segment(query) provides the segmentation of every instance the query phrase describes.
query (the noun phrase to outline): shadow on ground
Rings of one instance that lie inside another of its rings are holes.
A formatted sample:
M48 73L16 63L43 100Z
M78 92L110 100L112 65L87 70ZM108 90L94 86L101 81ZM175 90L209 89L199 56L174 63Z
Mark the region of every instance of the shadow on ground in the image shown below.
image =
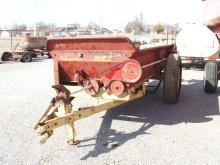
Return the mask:
M106 112L97 136L93 138L83 140L78 147L84 147L89 145L83 145L84 142L90 141L95 139L96 141L94 149L82 157L81 160L84 160L90 157L96 157L104 153L107 153L118 147L119 147L128 141L135 138L140 135L147 134L147 130L152 127L156 125L173 125L181 123L199 123L208 122L212 120L212 115L219 115L218 96L219 92L216 92L216 94L208 94L204 93L202 85L202 81L196 80L191 80L187 81L183 81L182 86L181 95L178 104L166 104L161 101L162 97L162 88L155 94L148 94L144 97L140 99L136 100L112 109ZM118 120L138 122L142 123L141 127L135 131L130 133L120 132L116 130L111 128L111 125L114 120Z
M34 61L32 62L41 62L45 60L52 59L50 58L46 55L46 56L39 57L31 59Z

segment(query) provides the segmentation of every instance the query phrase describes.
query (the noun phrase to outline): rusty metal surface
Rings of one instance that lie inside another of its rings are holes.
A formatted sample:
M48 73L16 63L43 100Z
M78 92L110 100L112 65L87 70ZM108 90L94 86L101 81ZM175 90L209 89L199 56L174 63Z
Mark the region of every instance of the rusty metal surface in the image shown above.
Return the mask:
M164 69L167 57L170 51L172 51L173 45L168 45L158 46L153 48L139 49L134 46L130 40L126 37L93 37L89 38L64 38L54 39L48 40L47 45L47 49L50 53L54 60L54 69L55 83L65 85L72 83L75 85L83 85L85 81L89 79L95 79L100 86L94 85L95 89L92 93L93 95L98 88L103 87L106 89L110 88L110 83L116 80L123 82L124 86L123 88L129 89L133 87L138 88L142 83L148 79L153 76L160 75L161 70ZM122 88L121 84L120 86L121 90Z
M214 33L216 33L220 34L220 25L216 26L208 26L210 30L211 29Z
M45 49L46 44L47 40L47 38L45 37L23 37L20 39L19 46L24 50L28 50L41 49L41 50Z

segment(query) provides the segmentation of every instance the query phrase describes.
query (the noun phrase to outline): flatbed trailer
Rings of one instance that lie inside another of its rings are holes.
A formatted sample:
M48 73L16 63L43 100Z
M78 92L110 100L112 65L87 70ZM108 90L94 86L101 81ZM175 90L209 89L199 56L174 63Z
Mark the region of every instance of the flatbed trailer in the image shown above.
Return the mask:
M217 20L219 21L219 24L216 24L216 26L211 26L195 24L191 24L184 26L178 35L177 34L176 42L178 54L179 54L181 58L183 63L183 67L187 69L194 68L198 68L204 70L203 82L204 90L207 93L215 93L217 89L219 76L220 62L220 16Z
M45 55L49 57L49 58L51 57L47 50L46 51L46 46L47 38L45 37L21 37L20 41L17 43L13 50L3 52L2 55L1 60L4 61L16 61L27 62L31 62L33 57L34 58L40 57Z
M34 127L40 135L46 136L40 141L43 143L52 135L55 128L66 125L68 129L68 143L72 145L80 143L75 138L74 122L102 111L111 109L112 108L144 96L148 90L146 83L151 79L160 80L156 88L157 90L162 80L163 82L163 101L170 103L176 103L179 97L181 86L181 78L182 74L180 57L175 52L173 44L154 47L150 48L140 49L138 45L133 43L126 37L102 37L65 38L53 39L48 40L47 45L47 49L52 56L54 63L54 76L56 85L51 86L56 90L57 94L51 101L50 105ZM92 105L88 107L81 107L75 110L71 102L76 98L86 98L94 98L98 100L99 104Z

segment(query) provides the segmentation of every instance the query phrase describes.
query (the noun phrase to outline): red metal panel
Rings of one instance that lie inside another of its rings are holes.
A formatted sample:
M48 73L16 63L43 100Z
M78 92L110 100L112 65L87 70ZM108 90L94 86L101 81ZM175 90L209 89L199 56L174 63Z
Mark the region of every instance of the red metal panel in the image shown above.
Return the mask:
M140 50L135 48L129 39L125 37L93 37L91 38L68 38L56 39L48 40L47 49L51 54L55 62L54 66L55 82L57 83L64 84L73 81L77 81L82 83L85 79L91 78L96 80L107 88L109 88L111 82L116 81L114 88L116 88L114 91L118 90L118 86L122 88L123 83L125 89L129 88L133 86L138 86L152 76L159 75L161 70L165 65L167 56L174 46L172 45L163 46L145 49ZM123 82L121 84L119 82Z
M88 37L81 38L83 37L79 38L75 37L77 38L64 38L50 39L47 43L47 50L50 51L59 50L57 51L66 50L127 50L134 51L135 49L133 45L130 40L126 37L92 37L86 38Z
M144 49L140 50L135 52L131 59L133 59L137 60L140 64L142 68L142 75L138 82L135 83L140 84L142 83L151 77L155 76L156 75L160 75L161 68L162 69L164 69L166 62L167 57L172 50L174 45L173 44L171 45L160 46Z
M96 78L100 78L104 73L108 77L112 77L117 78L117 74L112 75L107 73L111 70L115 69L122 63L126 60L134 53L135 49L133 45L129 39L125 37L92 37L90 38L64 38L54 39L48 40L47 45L47 49L50 53L55 61L58 63L56 67L58 68L59 72L55 72L55 83L65 83L63 82L73 81L75 75L77 71L83 70L91 77Z

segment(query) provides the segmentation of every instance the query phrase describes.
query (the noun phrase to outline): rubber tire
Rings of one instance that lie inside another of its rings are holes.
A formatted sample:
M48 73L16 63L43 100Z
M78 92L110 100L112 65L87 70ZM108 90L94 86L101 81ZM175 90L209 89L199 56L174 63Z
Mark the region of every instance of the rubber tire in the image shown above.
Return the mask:
M3 52L1 59L1 61L11 61L9 60L12 55L10 52Z
M26 54L22 55L22 57L20 61L26 63L27 62L31 62L32 60L32 55L29 53L24 53Z
M37 58L37 54L35 53L33 53L31 54L32 58Z
M204 91L207 93L215 93L217 89L218 81L218 67L217 63L213 62L209 62L205 64L204 73L203 79Z
M52 59L52 57L48 52L47 57L48 55L48 59Z
M182 65L180 56L177 54L170 54L168 57L166 68L163 81L163 101L167 103L176 103L178 100L180 93L181 88L182 70Z

